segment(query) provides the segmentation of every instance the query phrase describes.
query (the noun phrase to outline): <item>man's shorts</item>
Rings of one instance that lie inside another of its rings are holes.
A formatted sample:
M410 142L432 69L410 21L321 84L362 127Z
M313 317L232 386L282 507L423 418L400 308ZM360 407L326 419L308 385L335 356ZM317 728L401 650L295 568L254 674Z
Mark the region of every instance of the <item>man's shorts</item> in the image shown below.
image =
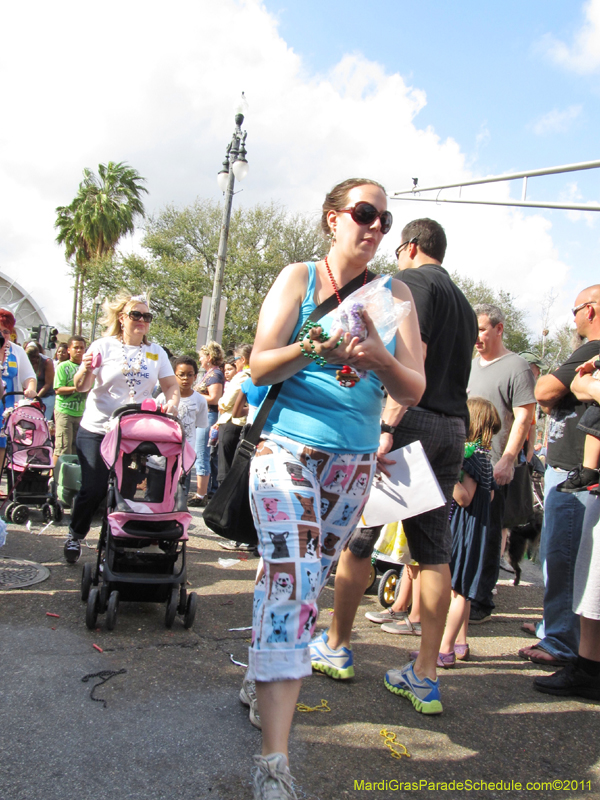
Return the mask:
M82 416L74 416L59 411L55 411L55 446L54 453L56 457L67 454L72 455L76 454L75 440L78 432Z
M403 525L412 557L418 564L433 565L450 563L452 546L452 539L449 521L450 505L455 484L458 480L464 457L464 446L466 435L463 418L447 416L419 409L408 408L394 435L393 450L417 441L421 442L447 503L440 508L404 520ZM371 528L356 529L349 541L348 548L357 558L369 558L383 526Z

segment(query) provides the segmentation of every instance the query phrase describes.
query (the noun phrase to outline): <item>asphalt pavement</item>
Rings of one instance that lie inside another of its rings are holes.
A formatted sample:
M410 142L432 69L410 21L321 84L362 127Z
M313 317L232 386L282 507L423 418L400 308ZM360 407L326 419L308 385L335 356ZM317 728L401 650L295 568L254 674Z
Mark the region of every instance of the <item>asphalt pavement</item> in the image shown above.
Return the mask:
M165 605L121 603L115 630L108 632L102 615L95 631L88 631L79 589L83 563L94 560L94 550L86 547L77 566L67 566L61 555L68 519L43 531L41 515L32 515L32 529L10 525L0 559L26 559L48 567L49 577L43 582L17 589L0 590L0 800L149 800L171 797L181 800L249 800L252 755L260 751L260 733L250 725L238 695L244 669L231 661L247 662L249 630L230 630L250 626L256 557L221 550L218 537L204 527L200 510L193 510L194 524L189 543L188 588L200 594L195 626L186 631L178 618L170 631L165 628ZM444 713L436 718L419 715L408 701L385 690L384 671L407 662L409 650L418 649L418 637L387 635L363 617L366 610L380 607L375 595L365 595L356 620L354 647L356 678L339 683L317 673L304 682L299 702L314 709L325 699L330 709L296 713L290 746L291 767L299 798L310 800L413 797L430 798L600 798L600 703L550 697L532 689L533 677L550 671L518 658L518 649L535 641L519 629L523 621L541 618L542 586L539 568L525 561L521 586L512 587L508 576L498 584L497 611L490 621L470 630L471 659L440 675ZM327 627L333 603L333 584L322 592L318 630ZM394 759L381 730L394 734L409 755ZM95 703L90 692L103 676L82 681L87 675L108 671L116 673L94 690ZM88 537L92 547L97 540L98 527ZM218 560L234 558L235 564L224 567Z

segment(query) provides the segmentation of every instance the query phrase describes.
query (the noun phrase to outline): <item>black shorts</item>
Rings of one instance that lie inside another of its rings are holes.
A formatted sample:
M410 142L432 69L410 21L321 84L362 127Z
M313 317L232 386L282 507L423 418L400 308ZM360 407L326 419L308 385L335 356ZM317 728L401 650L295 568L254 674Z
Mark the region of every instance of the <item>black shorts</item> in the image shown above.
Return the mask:
M586 410L582 416L577 426L578 429L590 435L600 438L600 407L597 405L591 405Z
M465 425L462 418L446 416L432 412L410 408L406 412L394 435L393 450L420 440L446 500L445 506L402 521L412 557L418 564L433 565L450 563L452 544L452 539L449 521L450 506L454 487L458 480L464 457ZM348 544L349 550L358 558L369 558L383 526L372 528L356 529Z

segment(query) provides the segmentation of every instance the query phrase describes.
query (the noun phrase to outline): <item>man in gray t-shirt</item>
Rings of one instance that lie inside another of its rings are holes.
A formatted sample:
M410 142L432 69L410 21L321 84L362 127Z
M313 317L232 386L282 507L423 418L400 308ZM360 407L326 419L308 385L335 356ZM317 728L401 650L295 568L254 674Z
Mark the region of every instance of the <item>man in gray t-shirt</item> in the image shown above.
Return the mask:
M473 360L468 387L469 397L482 396L495 405L503 426L492 442L492 463L494 467L494 477L499 488L495 493L491 511L489 538L485 548L483 569L478 596L472 604L470 621L475 623L487 620L494 606L492 592L498 578L502 540L502 523L507 486L513 478L516 462L530 429L535 409L535 382L527 361L506 348L503 342L504 318L500 309L493 305L484 304L474 307L478 320L479 335L476 344L478 357Z

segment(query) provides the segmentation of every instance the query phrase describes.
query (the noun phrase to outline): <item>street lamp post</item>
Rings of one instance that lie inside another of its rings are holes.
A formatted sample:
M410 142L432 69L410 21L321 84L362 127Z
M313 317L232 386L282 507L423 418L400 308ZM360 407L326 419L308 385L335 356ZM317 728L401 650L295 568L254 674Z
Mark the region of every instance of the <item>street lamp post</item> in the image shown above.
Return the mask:
M241 129L244 119L244 112L248 106L242 92L242 100L236 109L235 120L235 128L231 141L227 146L226 155L222 169L219 173L217 178L219 186L225 197L217 260L209 315L207 335L207 342L216 339L223 281L226 259L230 220L234 190L235 178L241 181L247 175L248 169L245 144L247 133Z
M97 323L98 319L99 311L101 305L103 301L103 297L97 296L94 300L94 312L91 333L91 342L95 341Z

